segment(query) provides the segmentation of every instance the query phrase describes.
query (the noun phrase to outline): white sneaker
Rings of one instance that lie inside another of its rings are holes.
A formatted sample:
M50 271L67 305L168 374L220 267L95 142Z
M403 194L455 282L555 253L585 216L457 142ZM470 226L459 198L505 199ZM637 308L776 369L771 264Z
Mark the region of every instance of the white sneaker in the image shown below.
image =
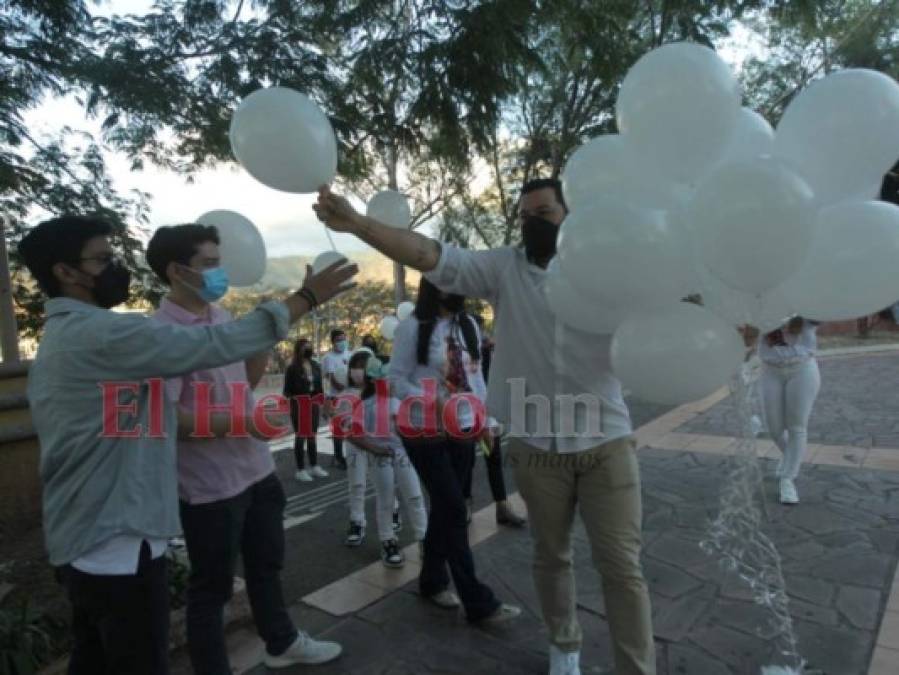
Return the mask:
M313 477L320 478L324 478L329 476L328 472L327 472L319 466L317 465L310 468L309 472Z
M780 500L782 504L790 505L799 504L799 499L798 493L794 481L790 479L784 478L780 480Z
M554 645L550 645L550 666L549 675L582 675L579 666L580 655L580 651L570 652L564 652Z
M326 663L340 657L343 648L338 643L315 640L303 631L299 633L295 641L282 655L274 656L267 653L264 656L264 665L269 668L283 668L295 665L313 665Z
M521 615L521 608L503 603L493 613L477 622L483 625L493 625L502 624L515 619Z
M295 480L302 482L312 482L313 478L308 471L304 469L305 470L299 470L295 472Z
M443 609L455 609L461 606L461 601L455 593L449 590L445 590L428 597L427 599Z

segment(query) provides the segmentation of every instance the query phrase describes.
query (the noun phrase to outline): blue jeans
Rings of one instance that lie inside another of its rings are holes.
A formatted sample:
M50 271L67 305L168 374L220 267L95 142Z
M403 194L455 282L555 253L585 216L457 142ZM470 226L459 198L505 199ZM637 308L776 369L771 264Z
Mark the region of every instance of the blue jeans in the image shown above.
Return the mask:
M419 580L420 591L423 596L430 597L448 588L451 576L469 621L475 622L484 618L496 611L500 604L490 588L477 579L472 551L469 546L465 499L463 495L463 484L471 463L473 441L447 438L411 439L403 438L404 446L430 498L430 508L427 531L424 541L424 559Z
M181 504L181 519L191 567L187 593L187 634L190 657L196 675L231 675L224 635L224 606L231 596L238 554L242 556L248 595L256 627L270 654L279 655L292 645L297 636L297 631L287 612L282 591L280 575L283 565L285 549L283 514L286 501L281 484L274 472L232 498L205 504Z

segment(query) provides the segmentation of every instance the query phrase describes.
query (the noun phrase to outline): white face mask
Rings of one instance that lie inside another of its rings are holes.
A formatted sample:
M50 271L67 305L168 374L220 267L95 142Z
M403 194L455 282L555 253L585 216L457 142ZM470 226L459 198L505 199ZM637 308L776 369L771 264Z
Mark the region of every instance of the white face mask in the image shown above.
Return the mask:
M361 387L364 383L364 379L365 369L360 369L355 368L349 370L350 383L356 386Z

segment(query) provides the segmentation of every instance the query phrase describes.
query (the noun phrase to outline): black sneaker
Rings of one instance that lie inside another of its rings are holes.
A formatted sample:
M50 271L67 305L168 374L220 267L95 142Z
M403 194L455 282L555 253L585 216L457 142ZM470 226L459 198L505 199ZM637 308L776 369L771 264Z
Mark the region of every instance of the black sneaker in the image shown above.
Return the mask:
M399 534L402 530L403 526L402 518L400 513L398 510L393 512L393 530L395 534Z
M345 542L345 546L354 547L360 546L363 542L365 537L365 527L358 523L351 521L348 528Z
M381 555L383 564L388 567L393 568L398 568L403 566L405 561L404 555L399 548L397 540L393 539L383 542Z

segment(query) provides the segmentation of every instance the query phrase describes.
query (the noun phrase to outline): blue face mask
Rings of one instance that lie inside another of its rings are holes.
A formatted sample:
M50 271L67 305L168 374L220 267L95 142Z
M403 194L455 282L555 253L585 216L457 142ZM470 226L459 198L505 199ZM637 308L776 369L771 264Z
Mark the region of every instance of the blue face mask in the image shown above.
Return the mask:
M341 353L346 351L348 347L348 342L345 340L340 340L335 343L336 350Z
M206 269L202 271L203 283L202 288L193 288L203 301L210 303L217 301L225 295L229 288L229 281L227 273L225 269L221 267Z

